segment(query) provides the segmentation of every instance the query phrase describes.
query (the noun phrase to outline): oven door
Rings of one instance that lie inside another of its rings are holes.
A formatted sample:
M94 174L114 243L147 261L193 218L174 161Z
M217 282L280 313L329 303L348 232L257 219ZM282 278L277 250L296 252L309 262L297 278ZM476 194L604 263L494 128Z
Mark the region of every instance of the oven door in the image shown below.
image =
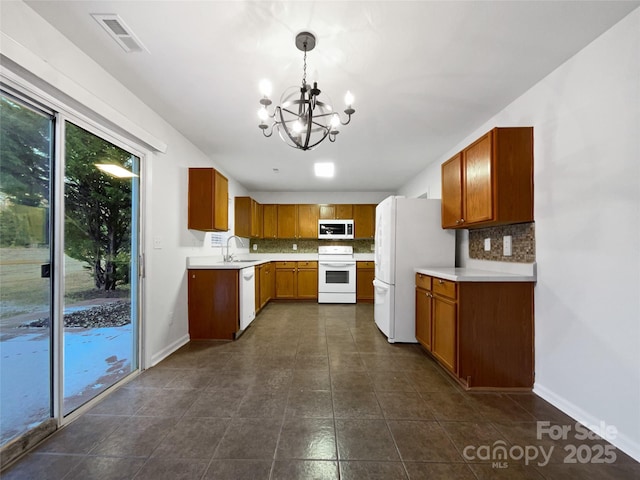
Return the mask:
M318 292L344 293L354 293L356 282L356 262L328 261L319 261L319 275Z

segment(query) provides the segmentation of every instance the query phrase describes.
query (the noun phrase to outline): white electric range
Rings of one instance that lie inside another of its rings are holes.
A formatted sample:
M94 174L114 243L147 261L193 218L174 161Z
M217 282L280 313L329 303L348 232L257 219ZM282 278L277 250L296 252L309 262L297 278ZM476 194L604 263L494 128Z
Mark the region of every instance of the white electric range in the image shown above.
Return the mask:
M352 246L320 246L318 249L318 303L356 303L356 263Z

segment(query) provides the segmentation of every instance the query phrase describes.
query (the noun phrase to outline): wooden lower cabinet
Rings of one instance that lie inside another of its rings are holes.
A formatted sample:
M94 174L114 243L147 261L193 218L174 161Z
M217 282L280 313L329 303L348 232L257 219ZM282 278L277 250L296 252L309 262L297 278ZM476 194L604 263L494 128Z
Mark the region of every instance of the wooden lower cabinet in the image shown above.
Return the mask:
M191 340L206 339L214 339L233 340L239 329L239 270L215 269L210 270L198 269L188 269L188 311L189 333Z
M416 303L415 307L416 317L416 338L427 350L432 351L432 309L433 295L431 291L431 277L423 274L416 274Z
M273 298L274 286L274 268L271 262L260 265L260 291L258 296L260 305L257 311L263 308Z
M372 261L358 261L356 264L356 301L363 303L373 303L374 299L374 291L373 282L375 275L375 263Z
M275 299L281 300L304 299L310 300L317 299L318 281L318 266L317 261L279 261L275 263Z
M534 300L534 284L530 282L454 282L418 273L416 277L416 338L466 389L505 389L528 390L532 388L534 379L534 347L533 342Z
M296 284L297 292L296 297L299 299L310 299L314 300L318 298L318 261L297 261L297 272Z

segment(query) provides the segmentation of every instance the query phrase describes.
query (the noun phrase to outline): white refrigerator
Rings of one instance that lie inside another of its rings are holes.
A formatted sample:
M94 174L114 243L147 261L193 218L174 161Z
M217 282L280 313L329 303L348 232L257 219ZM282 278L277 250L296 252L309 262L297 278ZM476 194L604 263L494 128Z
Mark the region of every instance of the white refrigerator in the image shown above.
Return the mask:
M441 204L440 200L410 198L391 196L382 201L376 208L375 243L374 318L377 326L387 337L390 343L401 342L416 343L415 332L415 268L424 267L455 267L455 231L441 228Z

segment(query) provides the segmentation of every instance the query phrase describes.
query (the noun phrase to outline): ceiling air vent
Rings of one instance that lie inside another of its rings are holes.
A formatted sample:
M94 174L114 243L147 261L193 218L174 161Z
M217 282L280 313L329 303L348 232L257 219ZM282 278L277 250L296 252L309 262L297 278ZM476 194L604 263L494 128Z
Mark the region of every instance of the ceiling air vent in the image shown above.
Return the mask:
M114 14L90 14L120 46L125 52L129 53L145 51L149 52L142 43L128 27L118 15Z

